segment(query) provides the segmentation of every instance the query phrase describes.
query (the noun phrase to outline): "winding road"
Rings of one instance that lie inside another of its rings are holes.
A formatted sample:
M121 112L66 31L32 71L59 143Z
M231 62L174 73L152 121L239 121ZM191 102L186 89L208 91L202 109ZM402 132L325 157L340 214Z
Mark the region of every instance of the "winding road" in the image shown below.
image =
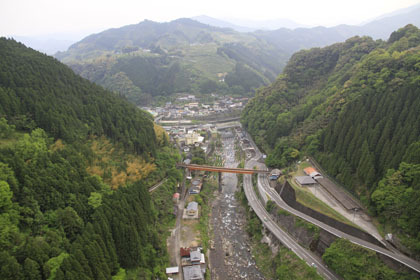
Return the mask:
M252 184L252 179L251 175L244 175L244 188L246 196L250 205L256 214L260 219L263 223L266 228L283 244L291 250L298 256L310 265L315 264L317 269L318 273L326 279L339 279L333 272L326 267L320 258L304 248L295 240L280 228L267 211L262 203L258 198L255 193ZM250 160L244 165L248 168L252 168L254 165L261 164L256 161L256 158Z
M296 210L285 203L277 192L270 187L267 176L260 174L258 176L258 188L265 201L268 197L276 203L281 208L319 227L340 238L345 238L354 243L389 257L414 270L420 273L420 263L400 253L392 252L386 249L371 243L345 233ZM309 264L314 263L318 266L317 271L327 279L336 279L336 276L321 263L314 261L317 257L309 258L305 255L312 254L299 245L276 225L267 212L261 202L257 197L252 186L252 180L251 175L244 175L244 187L247 198L252 208L267 228L284 244L292 250ZM248 135L248 138L254 147L256 153L254 157L247 161L245 167L251 169L256 166L260 169L266 169L265 165L257 161L262 155L252 140ZM284 239L287 243L283 243Z

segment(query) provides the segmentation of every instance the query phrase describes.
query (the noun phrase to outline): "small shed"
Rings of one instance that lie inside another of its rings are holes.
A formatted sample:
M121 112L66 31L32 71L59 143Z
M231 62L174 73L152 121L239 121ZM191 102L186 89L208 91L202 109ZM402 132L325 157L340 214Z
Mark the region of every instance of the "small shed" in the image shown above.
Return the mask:
M185 248L181 247L180 250L180 254L181 258L185 258L183 257L189 258L190 256L190 248Z
M315 179L320 178L322 178L322 176L315 168L311 167L308 167L304 169L305 174Z
M200 193L200 189L199 189L196 187L193 187L189 188L189 194L199 194Z
M282 173L281 170L277 169L273 169L270 173L269 179L272 180L277 180Z
M197 213L198 209L198 203L194 201L193 201L189 203L187 207L187 215L192 216L193 216Z
M201 252L198 250L194 251L191 251L190 254L190 259L193 264L199 264L201 260Z
M180 273L179 272L179 267L177 266L175 267L170 267L166 268L166 274L170 274L171 275Z
M197 179L196 179L192 181L192 185L195 186L202 188L201 187L201 183L202 185L201 180Z
M295 181L299 184L303 186L304 185L311 185L316 184L316 182L312 177L308 176L296 176L295 179Z

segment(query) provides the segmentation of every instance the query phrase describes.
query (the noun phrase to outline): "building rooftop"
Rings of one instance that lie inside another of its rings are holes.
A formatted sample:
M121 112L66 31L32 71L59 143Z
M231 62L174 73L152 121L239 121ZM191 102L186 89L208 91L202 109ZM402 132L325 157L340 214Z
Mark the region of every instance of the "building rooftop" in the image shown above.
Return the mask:
M166 274L174 274L179 273L179 268L178 266L176 267L170 267L166 268Z
M201 260L201 253L198 249L197 251L191 251L190 254L190 258L191 262L197 262Z
M203 280L204 278L201 268L199 265L195 265L191 266L184 266L183 268L184 280Z
M270 174L271 175L280 176L282 172L281 171L280 169L273 169Z
M314 172L318 172L317 171L315 168L311 167L306 167L308 168L304 168L304 170L305 174L309 175Z
M180 251L181 258L182 257L189 257L190 255L190 248L182 248L181 246Z
M196 211L198 210L198 203L194 201L193 201L189 203L187 207L187 210L191 210Z
M308 176L296 176L295 178L298 183L302 185L305 185L316 184L316 182L312 177Z

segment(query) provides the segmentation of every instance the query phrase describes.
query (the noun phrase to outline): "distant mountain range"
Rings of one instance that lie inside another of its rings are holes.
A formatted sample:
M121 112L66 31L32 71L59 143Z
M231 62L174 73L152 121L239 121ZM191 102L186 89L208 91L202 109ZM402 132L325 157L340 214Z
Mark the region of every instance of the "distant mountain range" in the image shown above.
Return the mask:
M275 37L287 34L296 35L293 33L300 34L308 34L313 32L317 36L331 37L331 43L341 41L353 36L369 36L375 39L381 39L386 40L392 32L408 24L412 24L416 26L420 26L420 3L413 6L395 11L391 13L385 14L359 25L340 25L328 28L320 26L316 27L308 27L287 19L282 19L261 21L243 20L222 20L203 15L194 17L192 19L215 27L230 28L239 32L250 32L259 31L274 32Z
M78 40L64 39L58 38L54 36L14 36L14 39L34 49L49 55L53 55L59 51L67 50L66 49Z
M191 19L198 21L202 23L217 27L230 28L236 31L241 32L253 32L259 30L273 30L281 28L286 28L293 29L301 27L309 27L304 25L300 24L288 19L262 20L236 19L222 20L204 15L193 17Z
M180 19L164 23L160 23L147 20L140 23L107 30L89 36L74 44L65 52L56 53L56 57L73 68L75 72L92 81L123 95L136 104L142 105L163 97L165 99L176 93L185 93L206 94L210 93L248 95L252 95L256 89L273 81L281 72L291 55L298 50L324 46L343 41L354 36L369 36L375 39L389 37L392 31L397 30L410 23L420 27L420 4L412 7L378 19L360 26L341 25L328 28L324 27L266 30L250 31L249 27L241 27L235 24L203 16L192 19ZM202 23L195 20L206 21Z

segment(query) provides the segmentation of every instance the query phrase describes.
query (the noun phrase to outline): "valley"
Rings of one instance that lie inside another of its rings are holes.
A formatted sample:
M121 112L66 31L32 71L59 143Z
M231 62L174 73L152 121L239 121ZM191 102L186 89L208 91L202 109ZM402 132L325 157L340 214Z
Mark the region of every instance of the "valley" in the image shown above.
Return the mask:
M114 280L157 279L179 280L266 279L357 279L411 280L420 278L420 63L420 5L414 5L357 25L262 29L238 25L207 16L179 17L163 23L141 17L135 24L126 24L87 36L53 57L34 50L9 36L0 38L0 279L47 280ZM78 24L77 11L73 24ZM95 11L108 4L103 2Z

